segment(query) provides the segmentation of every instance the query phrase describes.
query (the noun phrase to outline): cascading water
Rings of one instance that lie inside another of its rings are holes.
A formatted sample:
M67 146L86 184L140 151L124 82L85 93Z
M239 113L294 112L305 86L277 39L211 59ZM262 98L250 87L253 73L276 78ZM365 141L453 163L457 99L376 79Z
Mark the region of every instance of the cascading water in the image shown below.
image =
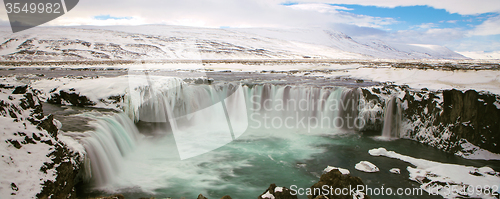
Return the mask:
M311 130L315 130L328 131L334 129L360 129L360 118L358 118L357 105L356 89L350 89L339 87L336 88L332 87L306 87L285 85L287 86L266 84L264 85L255 85L252 87L243 86L246 91L246 100L250 121L251 127L260 127L278 129L285 127L291 130L311 132Z
M124 114L120 113L112 116L106 116L98 117L97 122L93 124L95 131L91 132L87 132L87 136L81 140L81 142L87 153L86 178L98 187L103 186L110 182L112 182L114 177L119 171L122 158L129 153L134 150L139 133L133 122Z
M387 138L399 138L401 129L402 111L400 103L398 98L394 97L392 97L387 101L386 106L386 108L384 112L384 121L383 126L382 137Z
M82 141L87 151L91 169L90 176L96 187L105 187L111 184L120 184L120 189L134 184L136 180L119 174L122 166L131 176L139 170L133 166L144 167L136 162L154 161L140 171L156 169L148 166L165 164L154 160L174 161L185 160L198 161L200 155L208 153L239 139L248 131L263 136L273 131L279 138L286 136L290 141L285 143L298 147L298 140L314 135L331 135L349 130L360 130L364 119L359 114L358 106L360 95L359 89L339 87L310 87L306 86L262 84L256 85L242 85L238 83L202 84L188 84L177 78L164 78L160 81L154 80L147 86L138 86L131 90L125 98L125 113L110 117L101 118L94 133ZM138 133L132 121L165 126L154 140L136 140ZM158 166L163 178L180 178L169 171L164 171ZM123 162L127 154L137 145L138 151L132 152L134 161ZM149 189L156 186L163 183L160 178L149 183ZM212 161L203 160L202 163L192 163L194 168ZM318 149L303 150L301 153L318 153ZM152 150L156 155L150 159L141 159L152 155ZM311 138L311 142L321 143L321 141ZM215 179L207 176L207 183ZM170 163L171 164L189 164L185 162ZM247 165L243 159L239 165ZM281 152L273 156L280 156ZM213 155L204 155L205 158ZM226 154L219 157L229 156Z

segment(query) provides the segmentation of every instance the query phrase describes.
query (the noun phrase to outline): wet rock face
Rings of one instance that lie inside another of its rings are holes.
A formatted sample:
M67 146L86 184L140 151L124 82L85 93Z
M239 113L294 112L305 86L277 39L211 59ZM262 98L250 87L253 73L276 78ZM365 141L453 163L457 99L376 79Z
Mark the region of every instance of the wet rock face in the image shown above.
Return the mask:
M324 174L320 177L319 181L309 188L312 190L324 190L325 186L330 191L325 191L322 193L328 193L325 195L311 191L311 195L308 195L308 199L319 199L323 198L336 199L345 199L362 198L369 199L370 197L361 192L353 195L350 191L349 194L336 194L335 192L336 188L338 190L346 189L349 190L355 188L359 185L364 187L364 184L359 177L352 176L349 174L345 175L341 173L338 169L334 169Z
M383 128L383 111L373 111L375 115L370 115L369 118L366 118L364 127L361 130L365 132L371 131L372 132L377 132L382 130ZM385 104L381 102L380 96L376 95L381 93L379 89L374 89L370 90L366 89L361 89L363 97L364 97L364 102L372 109L378 106L381 108L383 108Z
M76 159L74 154L65 147L57 144L55 151L50 154L50 156L53 160L53 164L47 164L47 168L53 167L56 165L57 176L55 181L47 181L43 182L43 188L41 192L36 196L40 198L51 196L57 198L76 198L76 192L74 186L78 183L77 178L80 169L80 165L75 165L71 163L70 159Z
M412 129L407 129L407 134L411 138L437 147L449 152L456 152L462 150L460 144L465 140L479 147L495 153L500 153L500 148L496 146L500 143L500 110L496 106L499 97L492 94L482 93L472 90L465 91L465 92L453 89L440 92L431 92L427 91L415 92L408 91L404 99L407 103L408 107L404 112L408 123L412 124L421 123L418 125L414 125ZM436 138L433 140L426 140L425 137L431 137ZM427 121L425 124L421 121ZM425 134L420 133L427 131Z
M8 118L12 118L12 124L19 123L22 128L16 129L9 128L14 131L14 136L5 141L17 150L24 150L34 145L40 146L47 145L51 148L41 159L48 157L50 162L40 162L41 166L38 171L46 174L51 170L55 170L56 176L54 181L51 180L41 181L42 189L36 196L38 198L75 198L76 195L74 187L76 178L80 167L80 154L72 151L62 142L58 138L58 129L55 125L53 115L45 116L42 109L42 105L36 94L38 94L28 86L21 86L15 87L2 85L0 89L0 93L3 97L0 100L0 117ZM18 187L14 181L11 185L13 191L12 196L26 191L26 186ZM19 158L11 155L16 153L3 154L10 157L13 163ZM25 164L21 162L16 162L21 170L27 169ZM17 179L2 179L15 181Z
M498 96L490 94L481 94L473 90L469 90L464 92L456 90L448 90L443 92L443 112L436 120L436 124L450 124L450 131L454 133L458 140L462 138L475 145L495 153L500 153L500 147L497 146L500 144L500 109L497 109L495 104Z
M495 153L500 153L500 108L500 96L492 94L478 92L474 90L462 91L457 90L431 91L424 89L419 91L410 89L406 86L398 86L391 85L387 86L362 89L362 93L365 100L371 100L379 103L378 106L384 108L386 99L392 95L399 95L404 108L402 121L405 127L402 131L402 137L425 143L448 152L454 153L463 150L461 144L467 142L479 147ZM374 117L367 121L366 128L363 130L381 131L383 127L383 112L380 110Z

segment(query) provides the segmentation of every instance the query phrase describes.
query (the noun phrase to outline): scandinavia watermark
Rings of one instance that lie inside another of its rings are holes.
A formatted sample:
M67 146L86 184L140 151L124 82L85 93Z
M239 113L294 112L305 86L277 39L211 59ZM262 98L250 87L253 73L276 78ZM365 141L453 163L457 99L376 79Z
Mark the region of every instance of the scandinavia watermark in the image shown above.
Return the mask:
M322 113L319 113L319 117L313 116L304 116L296 112L295 115L283 117L278 117L269 115L266 113L252 113L250 116L250 120L253 122L250 128L281 129L285 128L288 129L305 129L307 128L309 132L314 129L337 128L342 128L347 127L347 129L362 129L366 123L364 117L360 116L355 117L347 113L345 117L336 116L330 117L331 116L326 116Z
M258 129L262 128L269 129L307 129L308 132L315 129L334 129L338 128L347 129L361 129L366 125L366 121L363 115L359 115L358 112L370 104L376 104L376 102L366 102L354 99L310 99L305 98L299 99L263 99L259 95L255 95L250 98L251 104L249 117L250 123L250 128Z

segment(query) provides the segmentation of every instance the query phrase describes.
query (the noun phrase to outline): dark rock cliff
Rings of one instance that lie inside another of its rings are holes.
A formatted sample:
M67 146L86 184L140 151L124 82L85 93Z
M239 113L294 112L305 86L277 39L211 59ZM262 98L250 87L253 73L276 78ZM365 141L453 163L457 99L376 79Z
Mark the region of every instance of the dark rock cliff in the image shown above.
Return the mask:
M404 86L387 85L382 87L362 88L362 94L365 101L371 101L372 105L370 114L365 114L366 123L364 131L377 131L381 132L383 127L384 113L383 111L386 105L386 101L392 96L398 96L401 103L402 111L402 117L401 137L415 140L435 147L451 153L469 153L462 146L463 143L469 143L476 146L494 153L500 153L500 120L500 96L494 94L470 90L464 91L456 90L430 91L426 89L418 90L414 90Z

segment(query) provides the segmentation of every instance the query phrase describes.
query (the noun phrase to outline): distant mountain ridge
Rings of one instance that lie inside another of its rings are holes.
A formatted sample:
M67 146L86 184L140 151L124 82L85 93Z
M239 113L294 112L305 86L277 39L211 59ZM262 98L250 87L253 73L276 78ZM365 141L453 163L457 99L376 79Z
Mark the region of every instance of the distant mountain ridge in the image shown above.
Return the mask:
M374 41L365 43L359 42L340 32L330 30L306 29L218 29L155 25L138 26L82 27L59 27L53 28L41 27L13 34L7 29L0 30L0 60L9 61L72 61L101 60L152 60L185 59L189 60L206 59L348 59L467 59L467 58L444 47L434 45L388 44L381 41Z
M283 37L287 40L297 41L307 43L322 45L334 48L347 52L357 53L375 58L390 59L468 59L468 58L445 47L437 45L421 44L406 44L386 43L379 40L365 41L363 42L355 40L348 35L338 31L315 29L291 29L287 30L273 29L242 29L239 31L275 38Z

